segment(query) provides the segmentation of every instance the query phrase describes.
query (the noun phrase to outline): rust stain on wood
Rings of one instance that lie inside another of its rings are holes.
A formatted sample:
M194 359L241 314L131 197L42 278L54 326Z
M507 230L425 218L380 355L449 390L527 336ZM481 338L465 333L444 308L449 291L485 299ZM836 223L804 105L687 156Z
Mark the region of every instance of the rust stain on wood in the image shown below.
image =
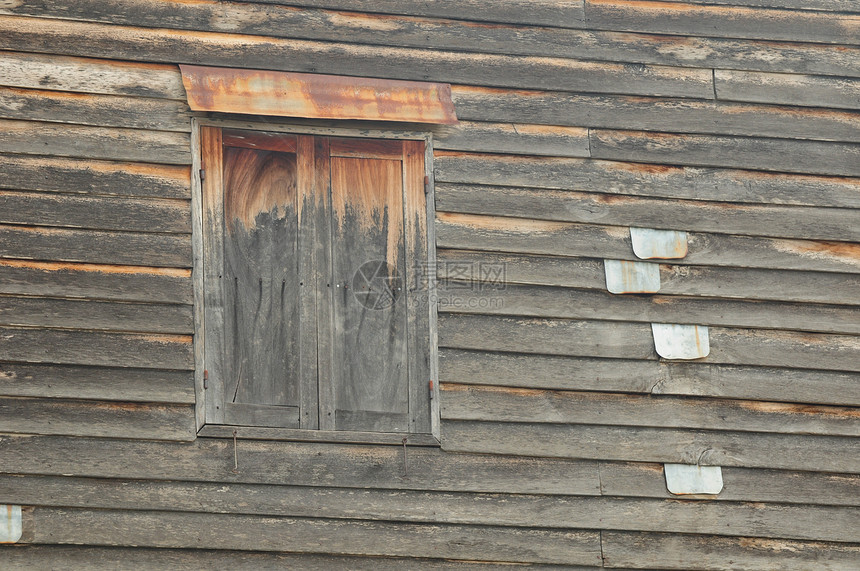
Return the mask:
M437 221L454 225L464 226L480 230L503 231L524 233L547 232L547 233L565 229L571 227L570 223L500 217L441 212L437 214Z
M353 119L444 124L457 123L449 84L340 76L180 65L189 105L194 111L230 112L261 115L331 119Z
M775 402L749 401L741 401L737 403L741 408L752 411L765 413L784 414L794 414L813 415L826 417L860 418L860 408L809 405Z
M161 344L172 344L176 343L183 344L188 344L192 343L193 337L190 335L141 335L139 336L135 336L143 341Z
M850 263L854 265L860 265L860 244L840 242L835 242L791 240L773 240L772 242L777 250L788 253L792 253L807 257L836 260Z
M0 259L0 266L22 268L43 271L74 271L119 274L131 274L154 275L183 278L191 278L191 270L175 268L166 268L135 266L92 264L84 263L42 262L35 262L27 260L7 259Z

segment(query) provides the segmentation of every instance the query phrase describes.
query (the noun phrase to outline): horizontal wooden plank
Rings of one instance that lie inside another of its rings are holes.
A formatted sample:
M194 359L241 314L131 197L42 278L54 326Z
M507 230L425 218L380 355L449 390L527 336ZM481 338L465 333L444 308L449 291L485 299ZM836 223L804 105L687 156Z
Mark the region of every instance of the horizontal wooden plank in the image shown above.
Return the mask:
M199 438L188 444L110 439L73 438L56 436L34 437L9 437L0 438L0 449L5 460L0 466L0 474L63 474L87 477L271 484L315 487L322 483L334 487L372 489L425 490L526 494L599 495L598 463L590 461L512 457L444 453L437 447L408 447L404 471L403 446L248 440L239 440L235 451L232 439ZM238 457L239 470L234 472L234 451Z
M225 424L219 425L210 424L202 427L198 432L198 436L217 438L231 438L261 440L284 440L308 442L337 442L342 443L402 445L405 437L409 446L438 446L439 442L432 434L413 434L357 431L347 430L315 430L284 428L277 428L262 426L246 426Z
M177 269L42 262L22 260L0 259L0 294L32 295L65 298L81 298L178 304L192 304L193 298L190 270Z
M860 475L772 470L731 467L723 467L721 471L724 485L719 495L688 495L684 499L705 499L719 501L763 502L772 502L782 504L802 504L860 506ZM649 463L601 462L601 490L604 495L619 496L678 498L667 491L663 465Z
M860 180L847 178L777 174L758 171L668 166L605 161L589 159L520 157L443 152L436 152L434 167L437 182L465 183L590 191L612 194L703 200L859 208L860 204Z
M670 396L611 394L585 392L518 389L490 386L470 386L442 382L441 413L443 419L482 421L526 422L562 424L570 423L619 426L634 426L793 434L815 434L860 437L860 408L819 406L706 398L679 398Z
M847 109L856 109L860 91L860 81L851 78L755 72L728 70L715 70L714 80L717 98L723 100L810 106Z
M471 313L578 319L599 319L623 321L675 323L698 325L776 329L830 333L860 334L860 306L844 306L686 297L659 295L617 295L604 291L508 284L497 290L480 290L463 282L450 282L439 287L438 309L442 313Z
M189 335L193 333L192 307L188 305L138 303L29 297L17 297L0 295L0 326L44 327L153 333L168 333Z
M117 264L187 268L191 266L191 244L189 235L153 234L19 226L0 225L0 257L92 263L97 264Z
M6 51L0 59L0 85L13 87L71 92L121 95L171 99L184 102L186 97L179 70L175 66L144 63L121 62L113 60L81 58L58 55L46 55L30 53L19 53Z
M825 209L779 205L758 205L686 200L646 198L506 186L464 185L441 183L436 185L436 207L440 211L598 224L750 235L842 241L860 241L860 230L856 224L858 212L854 210L829 208Z
M438 212L436 218L437 246L445 248L470 249L512 253L583 257L599 257L608 259L639 260L633 254L628 227L595 225ZM860 267L860 247L850 243L811 241L753 237L689 232L687 236L688 252L687 257L673 261L679 265L727 266L814 271L857 272Z
M810 174L845 176L860 176L860 145L854 144L778 139L693 135L679 135L663 133L646 133L630 131L611 131L594 129L589 132L592 157L603 159L659 163L676 165L727 167Z
M836 12L857 12L857 6L853 0L686 0L692 4L728 5L737 6L761 7L787 9L808 10Z
M284 487L114 480L93 480L72 478L0 476L0 501L15 501L25 505L125 510L196 511L296 517L342 518L445 524L494 525L536 528L587 528L685 532L840 541L851 541L860 513L850 508L666 501L662 500L482 494L457 494L433 492L392 492L373 490L342 490L327 488ZM808 526L810 518L822 523L814 527Z
M860 133L860 118L854 113L818 109L801 112L794 108L772 105L758 105L686 99L652 98L539 91L508 90L463 86L453 86L452 93L459 118L474 121L498 121L502 118L518 123L573 126L684 133L718 134L828 140L856 142ZM856 108L856 95L850 96L851 91L839 91L842 86L851 87L853 79L817 76L793 76L717 70L718 98L729 100L795 105L794 97L776 88L787 81L775 82L769 90L758 90L750 81L749 96L735 94L734 83L730 83L725 96L719 89L720 81L735 82L734 78L789 77L811 77L819 84L818 93L831 93L834 100L844 99L844 103L833 107ZM818 101L828 107L827 100L817 100L811 92L806 101ZM799 85L793 85L798 92L806 93Z
M600 545L598 532L594 531L520 529L507 527L421 524L319 519L289 518L172 512L117 512L110 510L59 509L38 507L33 510L28 528L32 531L32 543L47 544L132 545L148 547L192 547L196 548L395 556L434 557L481 561L491 557L495 561L600 565Z
M168 571L194 571L204 568L224 567L244 571L275 571L286 568L307 571L329 571L333 568L348 569L363 571L398 571L404 568L433 571L484 571L489 566L484 562L447 561L435 559L347 556L271 552L157 548L38 545L1 545L0 550L7 571L28 571L34 568L47 569L61 565L67 569L78 569L92 571L113 571L123 567L140 568ZM563 571L595 571L597 567L563 566ZM524 569L538 568L542 570L553 569L544 565L534 566L525 564Z
M0 118L113 127L122 127L170 131L189 132L191 128L190 115L187 106L182 102L160 99L109 95L100 95L13 88L0 88Z
M5 175L0 185L5 188L54 192L103 194L136 197L151 197L169 199L191 199L190 167L130 163L108 162L8 154L0 154L0 167Z
M696 36L763 39L791 42L807 42L841 44L856 44L860 33L860 15L838 14L830 12L819 12L758 8L707 6L690 3L629 0L586 0L587 26L598 29Z
M100 400L139 402L194 404L195 400L193 377L191 373L184 371L36 364L14 363L0 363L0 394L7 396Z
M645 569L721 571L729 565L751 571L771 571L776 568L787 571L818 569L832 571L853 571L860 556L860 544L842 544L777 540L759 540L745 537L731 538L678 534L603 532L602 539L604 562L607 567L627 567Z
M157 440L192 440L195 436L195 430L193 406L144 403L129 403L49 399L1 397L0 405L0 432L27 434L52 434L124 438L141 438Z
M482 123L462 121L458 125L444 128L434 135L434 148L441 149L480 152L558 156L571 157L586 157L590 155L587 129L575 127L564 127L506 123Z
M0 123L0 152L59 156L92 159L122 160L181 165L191 164L190 137L188 133L182 133L121 128L111 128L13 120L2 119Z
M492 315L443 314L439 315L439 346L459 349L627 359L656 359L650 324L603 321L503 317ZM702 362L739 365L749 365L849 371L860 371L860 337L855 336L770 330L738 329L709 327L710 353Z
M860 274L793 271L722 267L691 266L660 263L660 294L728 298L734 298L853 305L860 303ZM553 256L535 256L464 250L440 249L437 253L438 261L436 275L442 282L446 278L457 279L457 272L463 267L486 272L498 271L503 282L511 284L528 284L606 290L606 282L602 259Z
M0 190L0 223L7 224L86 228L100 230L115 230L178 233L191 233L191 206L188 200L138 199L122 197L86 196L54 193L6 191Z
M439 351L439 378L441 382L543 389L573 390L711 397L851 406L860 406L860 378L856 373L788 368L721 365L705 363L661 362L642 360L606 359L513 353L504 353L444 348Z
M846 452L856 447L856 439L850 437L742 432L707 431L669 428L623 427L597 425L484 422L446 420L442 427L442 446L445 451L495 454L647 462L676 463L794 470L860 473L860 457Z
M2 327L0 331L0 359L6 361L57 364L70 364L189 370L193 368L191 336L175 335L149 335L20 328Z
M22 17L0 18L0 49L28 50L43 53L61 53L87 57L99 57L108 51L116 58L152 62L179 63L386 78L522 88L624 93L643 95L713 98L713 79L711 70L588 61L593 55L584 52L581 60L558 58L557 46L544 57L526 57L506 55L474 55L451 51L432 51L414 48L384 47L206 32L187 32L179 34L174 31ZM844 76L845 66L838 69Z

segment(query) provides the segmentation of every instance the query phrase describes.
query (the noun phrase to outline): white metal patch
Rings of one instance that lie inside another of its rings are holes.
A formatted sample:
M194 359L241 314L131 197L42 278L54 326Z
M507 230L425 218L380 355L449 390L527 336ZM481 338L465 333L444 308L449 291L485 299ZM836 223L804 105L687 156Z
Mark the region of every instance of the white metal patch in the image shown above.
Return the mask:
M662 230L630 227L630 235L634 254L641 259L674 259L686 257L688 250L686 231Z
M707 357L710 352L708 326L651 323L651 328L657 354L666 359L697 359Z
M633 293L654 293L660 290L660 281L659 264L654 263L614 260L604 260L606 283L608 291L614 294Z
M15 543L19 541L22 535L22 511L21 506L11 505L0 505L0 543Z
M724 486L720 466L702 466L682 464L664 464L664 470L667 488L670 493L678 495L693 494L719 494Z

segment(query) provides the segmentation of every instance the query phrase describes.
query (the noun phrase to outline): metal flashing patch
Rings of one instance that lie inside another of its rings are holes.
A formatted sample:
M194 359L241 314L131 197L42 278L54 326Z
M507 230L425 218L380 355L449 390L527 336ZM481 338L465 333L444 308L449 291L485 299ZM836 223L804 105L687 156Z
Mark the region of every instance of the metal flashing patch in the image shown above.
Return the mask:
M660 280L659 265L654 263L614 260L604 260L606 284L608 291L614 294L633 293L657 293L660 288Z
M641 259L676 259L686 257L688 250L686 231L662 230L630 227L630 234L634 254Z
M724 486L720 466L704 466L681 464L664 464L664 470L667 488L670 493L678 495L695 494L719 494Z
M651 327L656 350L659 356L668 359L680 359L684 360L704 358L708 356L710 350L709 343L709 335L707 326L652 323Z
M15 543L19 541L22 535L22 511L21 506L13 505L0 505L0 543Z

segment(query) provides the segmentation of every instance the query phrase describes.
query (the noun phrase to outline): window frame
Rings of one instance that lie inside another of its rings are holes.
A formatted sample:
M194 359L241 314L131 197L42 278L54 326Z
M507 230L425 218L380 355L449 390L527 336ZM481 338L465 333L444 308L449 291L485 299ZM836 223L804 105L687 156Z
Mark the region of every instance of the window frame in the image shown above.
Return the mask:
M427 252L426 267L434 268L436 264L435 215L435 193L433 171L433 134L422 124L368 122L364 121L328 121L258 117L248 120L226 117L192 117L192 164L191 179L193 273L194 303L195 417L198 437L230 437L281 440L342 442L423 445L438 446L440 441L440 419L438 373L437 315L435 279L428 279L428 307L430 378L423 381L430 395L430 433L334 431L314 429L275 428L206 423L206 404L208 383L205 358L204 219L203 186L200 175L202 167L201 127L209 127L277 132L288 134L371 139L416 140L424 142L424 173ZM413 264L418 260L408 260L407 264ZM419 379L409 379L417 384Z

